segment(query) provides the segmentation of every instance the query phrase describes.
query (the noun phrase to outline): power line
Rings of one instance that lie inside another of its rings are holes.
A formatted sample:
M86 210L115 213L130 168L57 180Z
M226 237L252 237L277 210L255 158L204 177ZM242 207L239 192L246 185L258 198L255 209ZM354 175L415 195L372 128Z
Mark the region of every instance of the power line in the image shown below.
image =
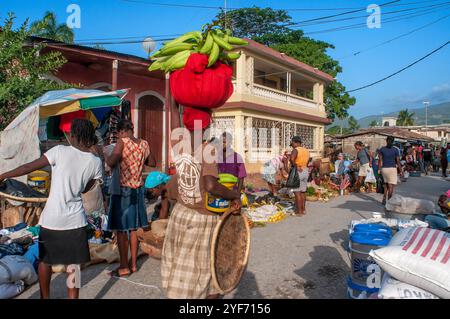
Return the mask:
M350 56L354 56L358 55L362 53L381 46L392 42L401 38L409 35L439 22L449 17L450 17L450 14L449 14L422 26L407 32L395 37L388 40L382 42L376 45L358 51L350 55Z
M428 9L421 11L421 13L416 12L392 17L386 19L381 23L385 24L409 19L437 12L441 12L443 10L440 8L438 9ZM332 32L339 31L355 29L367 28L367 23L358 23L339 27L314 31L306 32L303 34L308 35L319 34Z
M363 49L351 54L346 55L335 59L335 60L339 61L350 57L355 56L371 49L390 43L403 37L411 34L427 27L445 19L449 17L450 17L450 15L446 15L446 16L440 18L427 24L420 27L412 30L400 35L390 39L382 42L376 45L369 48ZM280 72L275 72L258 76L254 76L257 77L263 77L267 76L283 74L287 72L285 71L278 71ZM316 68L321 67L330 62L326 62L321 64ZM290 71L299 71L302 69L294 69Z
M438 4L437 4L430 6L426 6L416 7L405 9L393 11L383 12L378 13L380 14L373 14L370 16L376 16L387 15L397 13L410 11L415 10L413 11L418 10L417 12L421 12L422 11L417 9L443 7L447 6L450 2L448 1ZM368 17L368 14L364 15L363 15L352 17L338 19L322 21L318 21L317 23L296 23L295 26L298 26L303 27L316 25L330 23L335 22L344 21ZM293 26L295 25L290 25Z
M138 0L119 0L125 2L132 3L149 5L153 6L174 7L185 8L206 9L222 10L225 7L219 6L210 6L190 4L183 4L169 3L157 2ZM357 9L358 11L366 9L359 7L335 7L331 8L273 8L274 10L297 11L332 11L353 10ZM389 5L392 6L405 6L413 4L433 2L439 1L441 0L430 0L426 1L420 1ZM247 7L228 7L229 10L235 10L249 8ZM391 2L394 3L399 2L400 0Z
M357 91L373 86L390 78L402 72L420 62L430 56L439 51L449 44L450 44L450 41L448 41L442 45L424 56L408 65L401 69L381 79L371 83L358 88L346 91L346 93L349 93Z
M354 13L368 9L366 8L360 8L358 9L341 13L337 14L320 17L302 21L298 22L293 22L283 25L285 26L289 26L298 25L298 24L310 22L322 20L339 16L346 15ZM401 0L396 0L389 2L379 5L379 7L382 7L391 4L399 2Z

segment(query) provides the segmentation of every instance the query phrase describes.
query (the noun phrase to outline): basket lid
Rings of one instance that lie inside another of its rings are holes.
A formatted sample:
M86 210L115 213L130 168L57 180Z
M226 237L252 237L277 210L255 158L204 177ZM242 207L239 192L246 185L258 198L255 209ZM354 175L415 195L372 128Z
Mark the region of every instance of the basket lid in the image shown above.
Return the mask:
M227 294L236 288L239 283L247 265L250 245L250 230L247 219L244 215L240 214L235 215L231 214L227 211L221 217L215 228L211 244L211 269L213 282L218 290L223 294Z

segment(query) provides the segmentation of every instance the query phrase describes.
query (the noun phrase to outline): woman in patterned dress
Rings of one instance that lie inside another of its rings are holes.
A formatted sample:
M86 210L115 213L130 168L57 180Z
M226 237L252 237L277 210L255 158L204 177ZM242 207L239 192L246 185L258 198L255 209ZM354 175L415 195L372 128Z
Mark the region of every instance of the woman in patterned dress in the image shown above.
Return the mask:
M120 192L111 195L109 211L108 228L112 231L116 231L120 258L120 266L110 274L114 276L127 276L137 271L137 257L139 245L136 232L138 228L142 228L148 226L148 222L145 205L144 196L145 192L144 183L142 176L144 165L149 157L150 151L147 141L136 138L133 135L134 126L129 120L122 120L117 124L118 136L117 144L110 156L105 155L106 164L112 168L119 164L120 172ZM129 247L131 254L131 262L128 266L128 251Z

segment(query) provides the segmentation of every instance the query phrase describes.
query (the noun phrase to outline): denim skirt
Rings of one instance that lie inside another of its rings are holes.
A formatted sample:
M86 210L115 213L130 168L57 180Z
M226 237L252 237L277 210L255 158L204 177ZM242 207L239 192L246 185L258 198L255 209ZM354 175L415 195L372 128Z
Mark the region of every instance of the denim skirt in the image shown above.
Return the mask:
M135 189L127 187L121 187L121 195L111 195L110 201L108 223L108 229L112 231L125 231L136 230L148 226L148 220L146 211L144 195L145 193L145 189L143 185L142 187Z

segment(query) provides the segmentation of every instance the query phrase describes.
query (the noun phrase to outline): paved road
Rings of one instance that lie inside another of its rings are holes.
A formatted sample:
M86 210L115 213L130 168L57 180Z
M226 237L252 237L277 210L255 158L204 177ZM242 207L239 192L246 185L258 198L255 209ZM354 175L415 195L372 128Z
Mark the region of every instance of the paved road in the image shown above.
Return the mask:
M345 249L348 238L348 226L351 220L370 217L372 212L383 211L379 194L356 194L335 199L327 203L316 202L307 204L307 217L289 217L279 223L253 229L250 260L245 274L237 290L225 298L346 298L346 278L349 272L349 258ZM127 278L132 282L110 278L105 274L105 270L112 269L118 265L103 264L92 266L82 271L82 286L80 298L164 298L160 286L160 261L146 257L140 257L140 271ZM402 195L436 201L439 194L450 188L450 183L436 176L431 177L412 178L399 186L397 192ZM65 276L55 275L52 281L52 298L65 298ZM38 285L34 285L17 298L39 298Z

